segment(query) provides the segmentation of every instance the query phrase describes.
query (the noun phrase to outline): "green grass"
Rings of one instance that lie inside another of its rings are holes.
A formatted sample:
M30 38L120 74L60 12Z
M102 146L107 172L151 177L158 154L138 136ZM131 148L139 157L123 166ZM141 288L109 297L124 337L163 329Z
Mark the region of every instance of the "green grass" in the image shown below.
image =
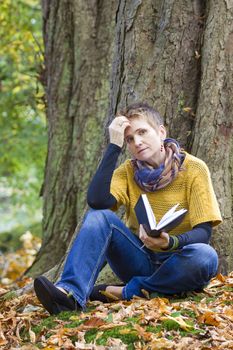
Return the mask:
M32 331L36 333L34 334L39 334L41 333L43 329L49 330L53 329L57 325L56 321L56 317L55 316L51 316L42 320L42 321L39 325L35 326L32 327ZM49 334L47 332L46 337L47 339L49 335Z
M136 330L134 330L130 325L128 326L117 326L111 329L103 331L103 334L96 340L96 344L99 345L106 345L108 339L111 338L117 338L122 340L122 342L129 345L139 340L139 338ZM94 342L99 331L96 327L86 332L85 336L85 340L88 344Z
M172 312L170 315L174 319L167 319L158 323L156 326L141 324L145 331L156 334L162 331L167 332L166 338L171 340L178 334L182 337L192 336L197 337L203 337L206 331L205 326L197 325L196 320L196 315L194 311L186 308L181 308L180 310ZM126 345L128 350L134 350L135 348L134 343L140 340L137 330L134 328L134 324L140 324L141 318L138 316L135 316L124 319L127 324L124 326L116 326L110 329L105 329L93 328L86 331L84 337L87 344L95 343L97 345L107 346L109 338L119 339ZM56 321L57 319L64 321L66 328L74 328L79 326L87 319L79 320L79 313L75 312L63 312L56 316L51 316L43 320L40 325L33 327L32 329L37 335L44 331L47 339L50 335L50 330L54 328L58 325ZM208 297L203 293L196 295L194 294L182 300L193 301L199 301L205 297L207 302L211 302L216 299L213 297ZM178 319L176 323L176 317L183 317L186 324L190 326L190 328L186 330L181 327ZM115 312L111 312L105 317L105 322L112 323L114 319L113 316ZM95 309L95 306L91 305L85 311L90 312ZM77 339L76 335L72 335L70 338L73 343L74 344ZM24 338L26 338L27 334L24 334ZM174 298L171 303L175 301Z
M162 328L162 325L153 326L149 325L147 327L146 325L146 330L147 332L156 333L154 334L161 332Z

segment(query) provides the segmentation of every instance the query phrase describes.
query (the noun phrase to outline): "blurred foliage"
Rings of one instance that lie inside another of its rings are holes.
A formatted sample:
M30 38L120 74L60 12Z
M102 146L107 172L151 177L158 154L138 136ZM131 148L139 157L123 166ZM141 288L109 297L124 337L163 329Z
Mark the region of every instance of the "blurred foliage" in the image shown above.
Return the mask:
M41 222L36 222L31 225L27 225L27 227L28 231L25 230L25 226L23 225L19 225L12 231L6 232L2 232L0 238L0 252L4 254L12 252L12 253L19 249L23 248L23 245L21 237L22 237L22 231L24 236L25 232L33 232L33 237L35 237L35 239L41 238Z
M43 96L44 96L43 88L39 81L43 70L43 50L40 0L1 0L0 7L0 124L0 199L1 203L0 212L2 219L0 225L5 225L4 229L8 229L7 222L14 224L24 224L37 220L41 215L41 200L39 196L40 189L43 179L43 171L45 160L47 144L46 127ZM4 228L0 227L0 231Z

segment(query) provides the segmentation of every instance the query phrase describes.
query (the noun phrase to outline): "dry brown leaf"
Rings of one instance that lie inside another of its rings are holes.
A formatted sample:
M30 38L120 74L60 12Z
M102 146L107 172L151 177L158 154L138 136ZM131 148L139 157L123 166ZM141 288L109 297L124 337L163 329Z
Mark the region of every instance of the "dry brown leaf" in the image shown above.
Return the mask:
M233 285L233 278L226 278L226 280L225 284L230 287L232 287Z
M224 285L226 280L225 276L223 276L223 275L219 273L216 277L211 280L209 284L205 290L208 290L213 288L220 287Z
M36 336L35 332L31 330L31 326L29 329L30 342L31 340L32 343L36 343Z
M36 346L31 344L28 344L20 346L20 350L38 350L40 349ZM18 346L17 348L11 347L11 350L19 350Z
M231 307L225 307L223 310L224 315L228 317L232 322L233 320L233 306L229 306Z
M107 349L116 350L127 350L128 348L127 344L124 344L122 341L122 340L114 338L109 338L106 345L107 345Z
M134 329L136 329L138 336L147 342L151 340L152 338L152 333L145 331L145 329L139 325L138 324L134 324Z
M101 346L99 346L95 344L87 344L79 342L75 342L75 349L78 350L106 350L106 347L104 346L99 345Z
M142 294L146 297L145 298L149 300L150 299L150 295L148 291L144 289L141 289Z
M198 340L191 337L182 337L178 342L175 347L175 350L194 350L203 349L203 344Z
M175 349L176 344L172 341L168 340L165 338L158 338L154 337L154 338L150 343L150 344L143 349L148 350L162 350Z
M8 291L8 290L4 288L0 288L0 296L1 296L7 293Z
M93 317L83 323L83 326L86 328L97 328L107 323L100 318L96 317Z
M102 330L112 329L119 326L125 326L128 324L125 322L119 322L115 323L116 322L112 323L108 323L103 325L98 328Z
M221 323L219 318L214 312L210 311L206 311L206 312L199 316L197 320L199 321L197 322L203 323L214 326L217 326L217 328L220 324Z
M53 335L48 338L47 343L47 344L52 345L58 345L59 347L63 347L63 345L67 339L66 333L68 334L74 332L74 329L67 328L63 328L63 327L56 330L56 334Z
M225 283L226 279L225 275L224 277L220 272L218 275L217 273L216 279L217 279L222 282Z
M190 113L192 110L192 108L190 107L185 107L184 106L183 111Z
M0 324L0 346L6 345L8 342L5 337L4 333L2 329L1 322Z
M114 301L118 301L119 299L119 298L109 292L105 291L100 291L99 293L103 295L107 298L111 300L108 302Z
M150 300L148 306L150 311L153 311L157 313L169 313L172 308L168 299L164 298L154 298Z
M105 346L98 346L94 343L86 345L85 334L89 329L98 328L98 332L95 340L102 336L105 330L125 325L125 329L120 330L120 334L137 334L141 340L134 343L135 350L155 350L159 349L186 350L206 350L233 349L233 308L230 304L233 299L233 294L229 287L233 286L233 272L226 276L219 275L213 279L210 284L201 295L202 299L198 303L190 299L180 299L174 303L164 298L155 298L150 300L139 298L129 301L121 301L105 304L98 302L89 302L90 306L94 306L90 312L81 312L76 315L72 315L68 321L57 319L57 324L51 331L52 335L49 339L45 338L48 330L45 326L38 335L32 331L48 314L42 309L35 311L27 305L38 305L37 299L30 293L1 303L0 325L0 346L4 349L5 344L8 349L38 350L34 342L41 343L41 347L46 350L75 349L110 350L127 349L127 345L119 339L109 338ZM194 335L182 338L179 331L168 331L164 328L157 334L146 331L145 325L156 326L163 318L171 319L188 331L187 321L191 316L195 329L200 321L204 324L205 334L198 336ZM20 269L22 264L29 260L20 252L17 257L11 257L13 263L8 265L12 273L16 273L12 269L18 269L17 264L21 257ZM184 317L171 317L171 312L182 311L194 311L195 315ZM21 335L22 328L27 331L31 344L26 346ZM85 322L74 328L67 328L63 326L73 321L80 320ZM128 317L137 317L139 324L133 324L133 330L128 328ZM112 323L105 321L111 312L112 318ZM173 342L165 338L169 336L173 336ZM73 336L77 337L77 342L73 344ZM5 292L13 287L3 287ZM32 281L25 280L21 283L28 283ZM4 271L7 277L8 270Z

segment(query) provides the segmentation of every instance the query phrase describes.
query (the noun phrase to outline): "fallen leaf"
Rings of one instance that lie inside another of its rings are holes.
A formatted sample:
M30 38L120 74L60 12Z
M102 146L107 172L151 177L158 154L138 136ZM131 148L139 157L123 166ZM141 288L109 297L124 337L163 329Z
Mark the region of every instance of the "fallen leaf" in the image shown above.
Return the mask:
M193 326L190 325L186 323L182 317L180 316L176 317L168 316L170 315L166 316L160 317L160 320L164 321L171 320L178 324L180 327L181 328L187 331L191 330L192 328L193 330Z
M152 338L152 333L145 331L145 329L139 325L138 324L134 324L134 330L135 328L137 332L140 338L141 338L147 342L151 340Z
M184 111L189 113L192 112L192 108L190 107L184 107L183 110Z
M233 308L231 307L225 307L223 310L224 315L228 317L232 322L233 320Z
M145 298L149 300L150 299L150 295L148 291L144 289L141 289L142 294L146 297Z
M128 348L127 344L123 343L121 339L111 338L109 338L106 345L108 346L107 349L116 350L127 350Z
M206 312L199 316L198 318L198 322L203 323L214 326L218 326L220 325L220 321L216 314L214 312L210 311L206 311Z
M145 347L145 350L160 350L175 349L176 343L175 343L172 341L168 340L164 338L158 338L160 339L154 338L150 343L149 345Z
M218 275L217 273L216 279L217 279L222 282L225 283L226 279L225 275L224 277L220 272Z
M30 342L31 341L33 343L37 342L36 341L36 336L35 332L31 330L31 326L29 329Z
M6 339L2 330L1 323L0 324L0 346L6 345L8 342Z
M99 293L103 295L107 298L111 300L108 302L114 301L118 301L119 299L119 298L109 292L105 291L100 291Z
M1 296L7 293L8 291L8 290L4 288L0 288L0 296Z
M107 322L104 322L101 318L93 317L83 323L83 327L84 326L88 328L97 328L105 324Z

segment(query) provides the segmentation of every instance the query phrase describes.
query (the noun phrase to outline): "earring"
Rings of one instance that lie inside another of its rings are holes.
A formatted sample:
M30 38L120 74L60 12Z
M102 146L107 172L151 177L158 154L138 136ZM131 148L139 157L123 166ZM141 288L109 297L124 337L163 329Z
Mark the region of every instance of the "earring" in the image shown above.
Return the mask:
M163 152L164 148L164 143L163 145L164 140L162 138L161 140L161 144L160 151Z

